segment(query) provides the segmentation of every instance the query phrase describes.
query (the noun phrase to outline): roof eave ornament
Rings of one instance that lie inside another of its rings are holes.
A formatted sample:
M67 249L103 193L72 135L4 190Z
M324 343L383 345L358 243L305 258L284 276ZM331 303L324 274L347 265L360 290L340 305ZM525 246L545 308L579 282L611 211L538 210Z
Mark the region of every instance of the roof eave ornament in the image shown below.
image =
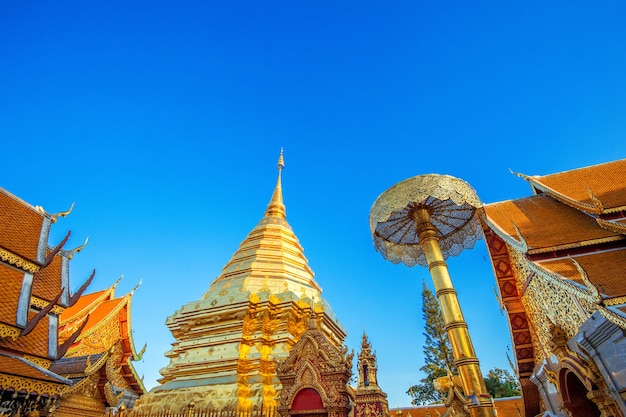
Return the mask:
M66 288L62 288L58 295L51 301L30 320L29 320L24 328L20 333L20 336L25 336L29 334L36 326L39 321L50 312L59 300Z
M574 264L590 296L593 297L595 302L599 305L603 305L603 297L597 286L589 279L588 275L582 266L570 255L569 258Z
M65 355L71 346L76 340L78 338L85 327L89 319L90 315L88 314L83 321L76 331L64 342L59 346L57 350L57 354L56 358L57 360L65 356Z
M64 239L50 252L46 258L44 263L41 268L43 269L51 263L58 252L61 250L68 240L71 234L71 231L68 231L68 232Z
M71 260L75 254L81 252L86 246L89 240L89 237L87 237L82 245L73 249L69 251L68 252L68 258Z
M54 223L57 221L59 217L65 217L71 213L74 207L74 204L76 203L73 202L68 210L51 215L51 222Z
M78 300L90 284L95 276L96 271L95 268L90 276L86 281L70 298L69 304L68 306L70 307L74 305Z

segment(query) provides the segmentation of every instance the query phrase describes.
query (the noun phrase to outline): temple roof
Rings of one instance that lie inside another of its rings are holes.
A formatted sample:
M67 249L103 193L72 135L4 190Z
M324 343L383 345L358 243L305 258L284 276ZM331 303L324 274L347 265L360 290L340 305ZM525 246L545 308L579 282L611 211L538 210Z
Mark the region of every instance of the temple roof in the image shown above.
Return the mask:
M610 250L599 252L595 252L572 256L572 258L582 266L590 280L596 285L601 293L608 297L614 297L626 295L626 270L624 267L624 259L626 259L626 248ZM563 277L569 279L582 285L586 285L574 263L568 258L561 258L557 259L549 259L537 262L542 267Z
M111 300L114 296L114 292L117 282L114 285L104 290L82 295L76 302L74 305L64 310L64 311L60 318L60 324L63 325L69 321L80 320L92 311L96 309L103 301Z
M49 325L50 320L48 316L44 316L29 334L14 339L9 337L0 339L2 343L0 345L2 348L16 352L26 354L42 358L55 359L53 358L49 358L49 338L50 334ZM31 319L37 314L33 312L30 312L28 318Z
M132 388L140 394L146 392L143 383L136 373L132 361L139 360L143 352L138 354L135 350L132 334L131 323L131 303L133 294L137 287L127 294L121 297L115 297L115 289L119 280L110 287L104 290L82 295L72 307L68 308L61 314L60 321L59 339L62 344L78 329L83 326L79 334L73 342L62 360L55 363L55 370L61 374L72 373L77 373L81 366L83 372L90 361L95 362L102 354L109 353L117 348L121 367L121 375Z
M493 232L543 270L585 287L594 286L608 304L611 298L626 297L626 272L623 267L626 253L626 159L544 176L523 176L538 194L519 199L488 204L484 205L485 223ZM577 262L584 272L579 271Z
M0 274L2 277L2 289L3 295L2 302L0 302L0 322L12 326L16 326L16 313L22 285L22 277L24 273L4 264L0 263Z
M263 218L249 234L240 245L237 251L223 269L221 275L211 284L212 288L225 284L231 287L239 287L242 291L279 293L291 291L300 296L304 295L319 303L321 290L314 278L314 274L305 256L304 251L287 220L282 191L281 176L284 165L282 151L278 163L278 179L271 198Z
M59 384L69 384L72 382L25 359L4 353L0 352L0 369L3 374L7 375L11 375ZM14 388L15 387L1 386L2 389Z
M46 214L1 188L0 189L0 206L3 208L0 211L0 222L3 226L0 230L0 247L10 251L32 262L41 264L43 260L39 254L40 240ZM45 237L47 241L47 232Z
M546 193L563 202L590 213L609 213L626 209L626 159L615 161L544 176L524 176L536 192Z
M134 290L124 296L115 298L114 291L119 279L115 284L104 290L81 296L76 303L61 314L60 321L59 339L61 343L69 338L75 330L84 324L83 328L66 354L69 357L83 354L83 350L87 349L90 353L100 353L110 348L112 344L121 341L128 350L127 357L137 357L131 335L130 305ZM97 337L99 344L98 346L93 345L93 341L87 341L90 335L101 331L106 333L106 324L111 320L119 320L119 339L111 340L111 335L103 333L101 337ZM94 349L100 352L95 352Z
M515 240L522 243L515 229L516 226L521 232L529 253L547 252L567 248L585 246L603 241L621 239L616 233L603 229L598 225L594 217L561 203L547 195L537 195L525 198L494 203L485 205L485 211L488 221L503 233Z

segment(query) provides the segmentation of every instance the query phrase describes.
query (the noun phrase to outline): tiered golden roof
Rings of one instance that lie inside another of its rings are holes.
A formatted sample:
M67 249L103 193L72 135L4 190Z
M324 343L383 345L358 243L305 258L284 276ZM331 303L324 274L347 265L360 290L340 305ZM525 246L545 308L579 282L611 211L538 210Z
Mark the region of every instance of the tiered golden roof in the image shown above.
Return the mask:
M322 293L295 234L286 219L286 211L283 203L281 177L284 165L281 151L278 166L278 179L264 217L244 240L202 299L188 303L167 319L166 323L176 340L166 355L171 361L161 372L160 384L140 400L136 409L138 415L155 411L184 409L193 400L196 409L233 409L246 410L259 406L274 407L281 386L276 376L275 359L286 357L291 348L306 329L310 310L314 309L320 317L320 329L339 347L342 343L346 333L322 297Z

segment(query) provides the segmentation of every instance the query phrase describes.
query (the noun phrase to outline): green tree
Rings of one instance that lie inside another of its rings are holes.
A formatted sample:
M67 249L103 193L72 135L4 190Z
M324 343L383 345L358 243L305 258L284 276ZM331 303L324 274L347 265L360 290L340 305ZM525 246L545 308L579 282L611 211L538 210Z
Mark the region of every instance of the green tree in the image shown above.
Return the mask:
M517 396L521 395L521 391L519 383L516 378L507 371L498 368L494 368L488 372L487 377L484 378L487 389L493 398L499 398Z
M457 373L457 371L451 345L445 330L445 325L439 304L436 298L427 286L423 281L422 298L422 315L424 322L424 329L425 343L423 349L425 364L420 369L425 375L418 384L410 387L406 393L412 397L412 404L417 405L423 405L444 402L444 396L434 389L434 380L447 374L449 370L453 373Z

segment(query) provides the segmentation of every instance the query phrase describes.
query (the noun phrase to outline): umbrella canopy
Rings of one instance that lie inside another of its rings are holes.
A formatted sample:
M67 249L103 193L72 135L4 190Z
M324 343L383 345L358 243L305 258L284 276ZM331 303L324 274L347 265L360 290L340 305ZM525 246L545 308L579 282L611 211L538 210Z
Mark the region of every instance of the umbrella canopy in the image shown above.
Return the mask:
M375 248L386 259L394 263L403 263L410 267L417 264L427 266L425 254L419 242L417 226L414 213L418 208L427 208L431 221L438 231L439 243L443 257L456 256L464 249L473 247L476 241L482 238L482 229L478 220L474 214L482 205L473 188L465 182L452 176L432 174L411 177L393 186L379 196L370 210L370 227Z

